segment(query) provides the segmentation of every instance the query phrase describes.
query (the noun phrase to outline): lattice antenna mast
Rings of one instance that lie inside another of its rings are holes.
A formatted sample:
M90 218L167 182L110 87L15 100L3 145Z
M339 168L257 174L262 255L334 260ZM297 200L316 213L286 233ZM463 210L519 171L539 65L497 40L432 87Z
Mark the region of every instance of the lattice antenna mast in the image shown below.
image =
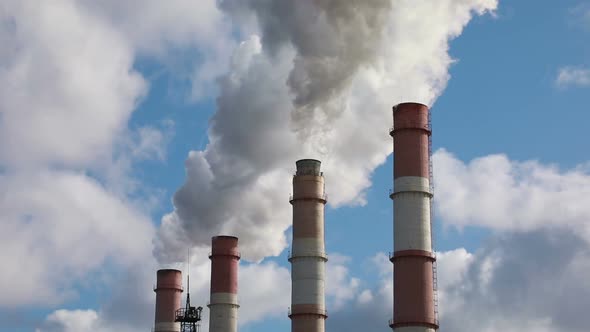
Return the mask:
M187 268L186 266L187 274L187 295L186 306L187 312L190 307L190 248L191 247L187 248Z
M195 307L191 306L190 301L190 249L186 252L188 253L187 264L187 296L185 308L177 310L175 316L175 321L181 323L181 332L200 332L200 326L202 307Z

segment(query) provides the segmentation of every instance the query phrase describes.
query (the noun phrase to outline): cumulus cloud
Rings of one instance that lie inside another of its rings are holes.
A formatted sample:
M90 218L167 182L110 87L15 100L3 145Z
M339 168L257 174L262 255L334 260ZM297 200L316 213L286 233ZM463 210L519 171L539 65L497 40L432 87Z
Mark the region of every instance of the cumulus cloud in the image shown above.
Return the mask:
M443 149L436 152L433 157L436 190L435 205L437 214L445 224L460 227L475 225L497 230L512 230L527 231L539 229L575 228L590 241L590 208L585 202L590 193L590 170L586 163L569 170L561 170L555 165L545 165L535 161L513 161L503 154L485 156L466 163L458 159L452 154Z
M122 37L104 22L83 11L72 1L63 1L53 4L46 3L35 4L18 1L8 1L3 4L4 9L0 14L4 29L0 29L4 47L9 50L1 53L0 88L0 163L6 167L21 168L50 164L77 167L86 166L111 155L114 138L125 130L127 122L138 101L146 93L147 83L132 67L134 59L133 51Z
M359 291L360 286L360 282L359 278L351 276L349 265L351 261L351 257L344 256L336 253L332 253L329 258L329 262L326 266L326 287L325 291L327 302L327 307L331 310L338 310L348 302L356 297Z
M28 305L56 305L77 297L78 288L91 288L94 283L103 284L104 273L98 273L105 267L123 270L144 259L150 250L153 226L143 203L129 197L130 170L133 161L163 156L164 132L154 127L141 128L135 132L128 130L127 123L132 113L147 91L148 84L133 67L136 52L126 36L112 27L107 20L85 9L81 3L72 1L33 4L20 1L4 1L0 13L0 39L3 45L0 55L0 160L2 192L0 196L2 251L11 253L6 262L8 268L2 279L2 307L16 307Z
M291 278L289 270L272 262L265 262L260 264L247 264L240 267L239 276L240 289L239 292L239 297L241 305L239 312L239 325L245 325L271 317L279 317L286 318L288 308L290 304L290 288Z
M75 310L71 311L65 310L57 310L48 316L46 320L46 326L43 330L37 329L38 332L43 331L61 331L65 332L84 331L88 331L95 330L96 326L98 323L98 314L93 310Z
M589 231L590 212L584 199L590 192L590 176L587 163L568 170L559 169L556 165L545 165L536 161L514 162L505 155L489 155L464 163L445 150L438 150L434 157L437 214L445 225L459 226L476 225L497 231L474 254L461 249L438 254L439 295L441 326L452 331L519 331L523 330L576 332L586 330L581 308L587 307L590 285L584 277L590 270L588 255L590 250Z
M176 78L188 80L193 84L189 97L196 99L208 97L215 91L212 87L217 77L227 72L228 60L235 43L232 33L232 24L217 6L215 0L173 0L164 2L156 0L138 0L122 1L112 0L102 1L82 0L78 2L94 15L103 19L119 32L138 53L157 58ZM192 51L186 55L187 49Z
M145 252L150 250L153 234L153 227L148 218L123 199L116 197L95 180L79 173L50 171L0 175L0 185L3 189L0 199L0 214L3 221L0 236L3 252L10 253L4 260L7 267L0 278L0 289L3 295L0 301L0 307L10 307L34 304L58 304L77 295L72 285L81 278L86 278L90 272L94 272L108 262L120 266L125 266L145 257Z
M441 327L455 331L471 331L475 329L483 331L520 331L524 329L533 329L539 331L581 332L587 329L582 310L590 304L588 298L590 287L584 275L590 272L589 247L587 242L570 230L566 231L533 231L525 233L507 233L494 238L480 250L471 255L461 249L448 252L440 256L438 265L444 273L439 276L442 287L440 293ZM452 268L457 268L457 275L450 273Z
M553 165L544 165L535 161L519 162L511 161L504 155L489 155L464 163L445 150L438 150L434 157L437 213L445 224L459 226L476 225L495 230L476 252L469 252L463 248L437 253L439 315L441 329L456 331L512 331L531 330L547 332L580 332L587 329L583 309L589 306L590 284L586 277L590 270L590 243L588 236L589 216L585 209L590 184L586 163L565 171ZM367 331L379 331L385 329L387 319L391 317L393 307L392 270L385 254L380 253L369 260L374 263L375 273L381 276L381 284L358 292L342 309L332 313L327 323L329 331L338 331L347 328L362 328Z
M576 86L586 86L590 85L590 69L579 67L568 66L559 69L558 74L556 79L556 83L559 87Z
M130 332L136 332L149 330L148 327L140 327L131 325L115 323L102 318L100 313L92 309L84 310L73 310L59 309L47 316L45 320L39 328L35 329L35 332L109 332L113 331Z
M111 331L115 330L128 332L145 331L152 327L155 295L151 291L152 285L155 281L156 262L152 259L147 258L143 264L132 266L127 273L117 276L112 288L114 295L106 305L100 310L87 309L83 310L75 310L59 309L48 315L45 320L38 329L39 332L102 331ZM287 309L290 302L290 275L288 269L270 261L257 264L241 264L239 272L239 301L242 305L239 311L239 322L240 326L248 325L270 317L286 317ZM207 257L207 252L202 250L193 251L190 268L191 284L190 288L192 305L204 307L201 325L201 330L207 330L209 321L209 311L206 306L209 299L210 273L210 263ZM168 267L181 269L185 278L187 274L186 266L176 264ZM183 293L183 304L186 295Z
M441 329L464 332L476 330L490 332L501 330L513 332L529 329L546 332L579 332L587 330L583 311L589 304L590 284L585 276L590 272L590 245L572 230L554 231L536 230L528 232L506 232L493 236L477 252L471 253L462 248L438 253L439 316ZM384 272L379 283L358 293L337 310L330 310L330 316L327 322L327 331L357 328L372 332L385 330L393 309L392 265L381 252L369 260L375 263L373 270L377 273Z
M360 291L356 292L338 307L334 308L328 307L329 317L326 323L327 331L359 330L368 331L382 331L388 329L388 320L392 317L393 299L393 265L389 260L386 254L382 253L377 253L376 255L367 259L368 272L379 276L378 282L372 285L365 285L361 279L359 284L363 284Z
M390 107L399 101L410 99L432 104L444 88L449 77L448 68L453 61L448 54L448 42L459 35L472 17L494 10L498 2L491 0L426 2L398 1L391 4L379 1L372 3L327 1L278 4L269 1L221 2L222 7L238 22L247 22L245 30L254 33L235 49L230 72L220 80L220 94L209 132L209 145L202 151L192 151L186 162L187 180L174 196L175 210L163 218L155 253L161 261L180 260L181 254L177 244L191 240L193 246L206 246L211 235L227 232L241 237L245 259L253 260L280 253L286 246L284 234L290 223L287 199L290 189L289 178L294 169L294 161L302 157L322 159L326 178L326 184L332 206L366 203L363 191L370 186L370 174L391 152L391 141L387 134L391 121ZM187 235L177 236L181 229ZM310 33L312 27L320 33Z
M154 228L148 213L154 204L151 189L139 184L132 174L135 163L149 159L165 159L165 147L174 130L171 124L153 124L135 129L128 128L129 119L148 91L149 84L133 66L139 55L163 59L163 50L176 47L203 47L200 63L217 63L205 66L211 73L223 71L224 51L232 42L223 37L224 29L218 29L221 17L213 1L199 2L196 12L194 1L176 1L175 6L157 1L136 3L80 1L66 0L50 3L30 3L8 0L0 5L0 132L0 182L3 190L0 196L2 251L11 253L6 259L6 273L0 278L2 295L0 307L11 309L32 305L53 307L78 297L78 290L117 285L113 276L136 281L136 294L147 294L153 280L139 279L138 265L151 269L147 275L151 275L156 265L151 255ZM103 315L123 301L115 294L99 313L98 320L107 319ZM135 295L138 300L126 309L139 307L147 300ZM54 315L51 321L57 321L68 315L62 312ZM69 317L83 315L88 318L91 312L73 312ZM205 16L200 20L191 20L191 12ZM217 43L219 48L203 46L211 43ZM131 288L126 288L122 294L131 293Z

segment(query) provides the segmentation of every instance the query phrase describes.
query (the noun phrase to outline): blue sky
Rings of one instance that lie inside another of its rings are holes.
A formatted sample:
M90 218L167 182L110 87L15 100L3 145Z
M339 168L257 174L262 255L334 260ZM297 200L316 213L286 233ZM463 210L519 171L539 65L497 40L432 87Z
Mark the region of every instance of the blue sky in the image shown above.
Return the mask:
M152 327L154 298L151 288L157 267L184 266L180 258L191 246L192 300L204 305L208 300L207 239L221 231L239 235L242 245L240 331L287 331L290 294L287 254L290 232L289 179L296 159L305 156L323 159L330 205L326 209L326 245L330 258L328 270L328 332L365 327L366 331L386 331L391 312L391 264L384 258L393 246L392 204L387 191L393 186L391 144L388 133L391 105L409 99L432 104L435 190L435 241L439 257L442 331L582 331L590 286L583 276L590 272L590 212L586 203L590 188L587 124L590 120L590 6L582 1L394 1L379 25L385 34L376 38L374 31L345 31L324 22L306 30L307 10L331 11L301 5L301 22L287 20L274 41L269 34L276 12L261 10L265 2L224 1L221 9L212 1L173 0L166 8L157 1L124 3L64 0L55 5L32 6L8 0L0 6L0 43L8 46L0 59L0 185L0 218L0 244L11 272L0 279L0 331L140 331ZM342 87L313 72L313 67L293 68L293 60L314 61L305 52L336 60L325 76L344 74ZM305 76L318 91L336 91L315 97L288 80L294 72ZM371 4L346 18L352 27L359 15L375 10ZM366 55L351 45L360 40L371 50ZM410 17L428 14L428 19L417 23ZM295 95L305 102L292 104Z

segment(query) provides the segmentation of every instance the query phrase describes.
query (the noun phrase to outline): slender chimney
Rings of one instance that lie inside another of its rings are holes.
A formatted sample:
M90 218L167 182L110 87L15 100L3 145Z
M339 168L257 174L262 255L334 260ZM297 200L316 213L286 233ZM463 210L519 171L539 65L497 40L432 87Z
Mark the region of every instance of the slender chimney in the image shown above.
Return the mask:
M212 251L209 257L211 260L211 276L210 299L209 305L210 313L209 332L237 332L238 304L238 263L240 256L238 249L238 238L231 236L216 236L212 238Z
M394 266L394 303L393 318L390 322L390 326L394 331L405 332L433 332L438 329L435 281L435 257L432 246L431 223L431 203L432 195L430 153L431 142L430 113L427 106L416 103L403 103L393 107L394 127L390 134L394 139L394 189L390 196L394 203L394 253L389 257Z
M154 332L180 332L180 324L175 322L175 311L181 308L181 295L183 291L182 282L182 275L181 271L173 269L162 269L157 271L157 281L154 290L156 294L155 317L155 321Z
M289 314L291 321L292 332L324 332L327 315L324 292L325 276L325 265L327 258L325 252L324 229L324 207L326 203L326 197L324 191L324 178L320 170L321 161L310 159L304 159L296 162L297 171L293 179L293 195L290 201L293 207L293 237L292 250L289 257L292 267L292 303Z

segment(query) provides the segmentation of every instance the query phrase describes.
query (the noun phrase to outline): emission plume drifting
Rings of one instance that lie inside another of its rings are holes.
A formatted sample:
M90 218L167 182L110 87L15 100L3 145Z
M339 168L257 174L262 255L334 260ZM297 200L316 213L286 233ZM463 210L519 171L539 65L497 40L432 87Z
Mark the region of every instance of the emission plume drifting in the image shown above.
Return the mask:
M216 111L211 120L208 136L209 142L204 150L190 152L186 162L187 180L174 196L174 211L164 216L155 247L155 255L162 262L181 261L186 246L207 246L211 235L227 233L241 237L244 259L255 260L280 253L287 245L285 233L290 224L288 199L293 161L303 157L322 159L331 206L365 203L364 190L370 186L370 174L392 152L388 129L391 125L391 106L403 100L412 100L432 105L449 80L448 69L453 60L448 53L448 42L458 36L473 16L493 11L497 5L497 0L433 1L297 1L289 2L224 0L218 4L233 21L242 41L234 51L228 73L220 77Z

